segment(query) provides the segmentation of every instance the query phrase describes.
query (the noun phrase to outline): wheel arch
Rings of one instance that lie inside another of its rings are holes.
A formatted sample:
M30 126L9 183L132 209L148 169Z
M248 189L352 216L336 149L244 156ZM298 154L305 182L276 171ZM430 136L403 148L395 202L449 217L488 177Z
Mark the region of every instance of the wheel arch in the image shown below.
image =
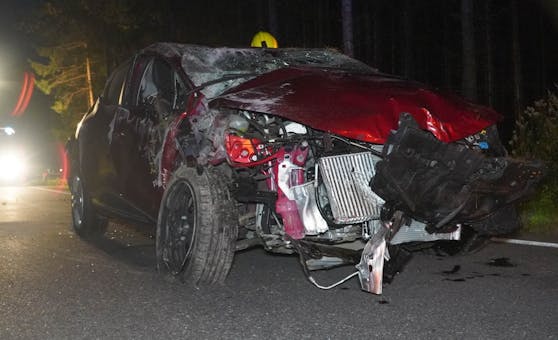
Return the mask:
M176 117L169 125L163 140L159 167L158 182L163 189L165 189L170 181L174 172L182 165L184 164L190 167L197 167L197 160L195 156L195 150L198 145L185 145L178 140L182 136L188 135L187 140L195 140L191 131L190 123L188 121L189 114L185 112Z

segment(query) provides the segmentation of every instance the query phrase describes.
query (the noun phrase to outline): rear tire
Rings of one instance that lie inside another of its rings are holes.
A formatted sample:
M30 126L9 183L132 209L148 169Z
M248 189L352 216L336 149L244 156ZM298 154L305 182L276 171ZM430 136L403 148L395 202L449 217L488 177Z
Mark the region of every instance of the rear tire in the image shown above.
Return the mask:
M90 200L90 198L83 181L79 175L73 175L70 184L72 216L73 228L78 235L85 238L97 237L102 235L106 230L108 224L108 220L99 216L96 212Z
M237 216L234 202L230 197L227 185L227 177L215 168L205 168L201 174L195 169L183 166L175 172L164 193L159 212L157 228L156 245L157 265L159 270L167 270L174 275L194 284L211 284L224 282L232 264L233 260L238 229Z

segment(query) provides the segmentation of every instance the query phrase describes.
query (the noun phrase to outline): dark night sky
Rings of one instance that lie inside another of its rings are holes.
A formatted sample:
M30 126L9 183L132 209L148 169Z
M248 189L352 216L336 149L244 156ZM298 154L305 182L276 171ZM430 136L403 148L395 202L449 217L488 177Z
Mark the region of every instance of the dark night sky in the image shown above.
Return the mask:
M177 5L177 10L185 14L173 24L181 29L183 42L212 45L241 46L248 44L254 32L269 27L268 6L269 2L265 0L229 1L181 1L167 0ZM546 77L545 84L558 83L558 48L558 0L543 0L538 1L520 1L520 33L527 102L543 97L547 86L529 75L536 74ZM328 47L342 48L339 0L276 0L278 27L277 37L281 46ZM27 18L41 0L2 0L0 4L0 66L0 124L11 119L9 115L17 100L25 71L31 70L26 60L33 56L33 41L18 31L18 18ZM459 0L438 0L415 2L416 10L413 31L413 67L412 78L442 87L442 72L436 50L459 47L460 42L455 38L450 46L441 46L440 23L447 19L455 34L459 28L459 13L444 13L444 6L459 8ZM511 108L506 94L510 87L508 48L510 37L506 13L509 0L493 0L496 18L494 30L499 48L495 54L499 82L495 88L501 92L501 99L495 103L496 109L506 114ZM31 136L41 145L46 143L53 113L49 108L51 100L37 90L24 116L15 123L23 129L22 135ZM383 18L384 34L381 39L385 48L380 65L373 65L388 73L400 73L395 62L401 58L388 50L398 46L398 7L404 0L376 1L391 18ZM374 2L366 0L354 0L355 50L357 59L370 63L370 42L362 38L363 27L370 24L370 17L365 11ZM450 74L457 78L461 72L456 63ZM540 53L541 41L546 43L546 53ZM540 75L541 63L545 63L545 75ZM433 50L432 55L418 53L424 50ZM455 50L456 59L461 55ZM540 34L548 35L542 40ZM316 9L320 3L320 11Z

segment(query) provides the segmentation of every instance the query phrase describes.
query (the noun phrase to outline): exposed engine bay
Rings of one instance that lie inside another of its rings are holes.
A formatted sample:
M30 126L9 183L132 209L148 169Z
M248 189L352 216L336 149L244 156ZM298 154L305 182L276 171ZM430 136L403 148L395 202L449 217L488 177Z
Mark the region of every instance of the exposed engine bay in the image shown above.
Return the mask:
M390 260L390 247L413 242L430 242L440 240L459 240L463 228L471 228L482 234L495 234L518 226L513 203L525 196L542 176L542 165L509 160L493 126L461 141L450 143L439 142L430 132L421 130L410 114L401 114L398 130L393 132L385 145L368 143L317 130L276 116L248 111L228 109L224 111L210 110L202 119L198 116L190 117L193 138L179 140L181 153L195 157L199 165L226 166L231 178L231 191L242 212L239 218L241 230L237 244L237 251L261 244L268 251L287 254L298 253L304 270L310 281L320 288L332 288L319 285L309 271L356 263L357 271L350 277L358 275L362 290L381 295L384 260ZM402 257L391 262L408 262L409 253L394 249ZM341 246L353 242L359 242L361 247L355 250Z

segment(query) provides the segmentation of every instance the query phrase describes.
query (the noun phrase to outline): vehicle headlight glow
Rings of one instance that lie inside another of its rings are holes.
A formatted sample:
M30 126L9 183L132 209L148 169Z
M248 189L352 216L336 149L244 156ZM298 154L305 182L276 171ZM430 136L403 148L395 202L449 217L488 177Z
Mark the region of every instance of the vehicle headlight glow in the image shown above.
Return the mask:
M0 179L4 181L13 181L23 179L26 170L25 161L24 157L18 152L9 151L0 154Z

